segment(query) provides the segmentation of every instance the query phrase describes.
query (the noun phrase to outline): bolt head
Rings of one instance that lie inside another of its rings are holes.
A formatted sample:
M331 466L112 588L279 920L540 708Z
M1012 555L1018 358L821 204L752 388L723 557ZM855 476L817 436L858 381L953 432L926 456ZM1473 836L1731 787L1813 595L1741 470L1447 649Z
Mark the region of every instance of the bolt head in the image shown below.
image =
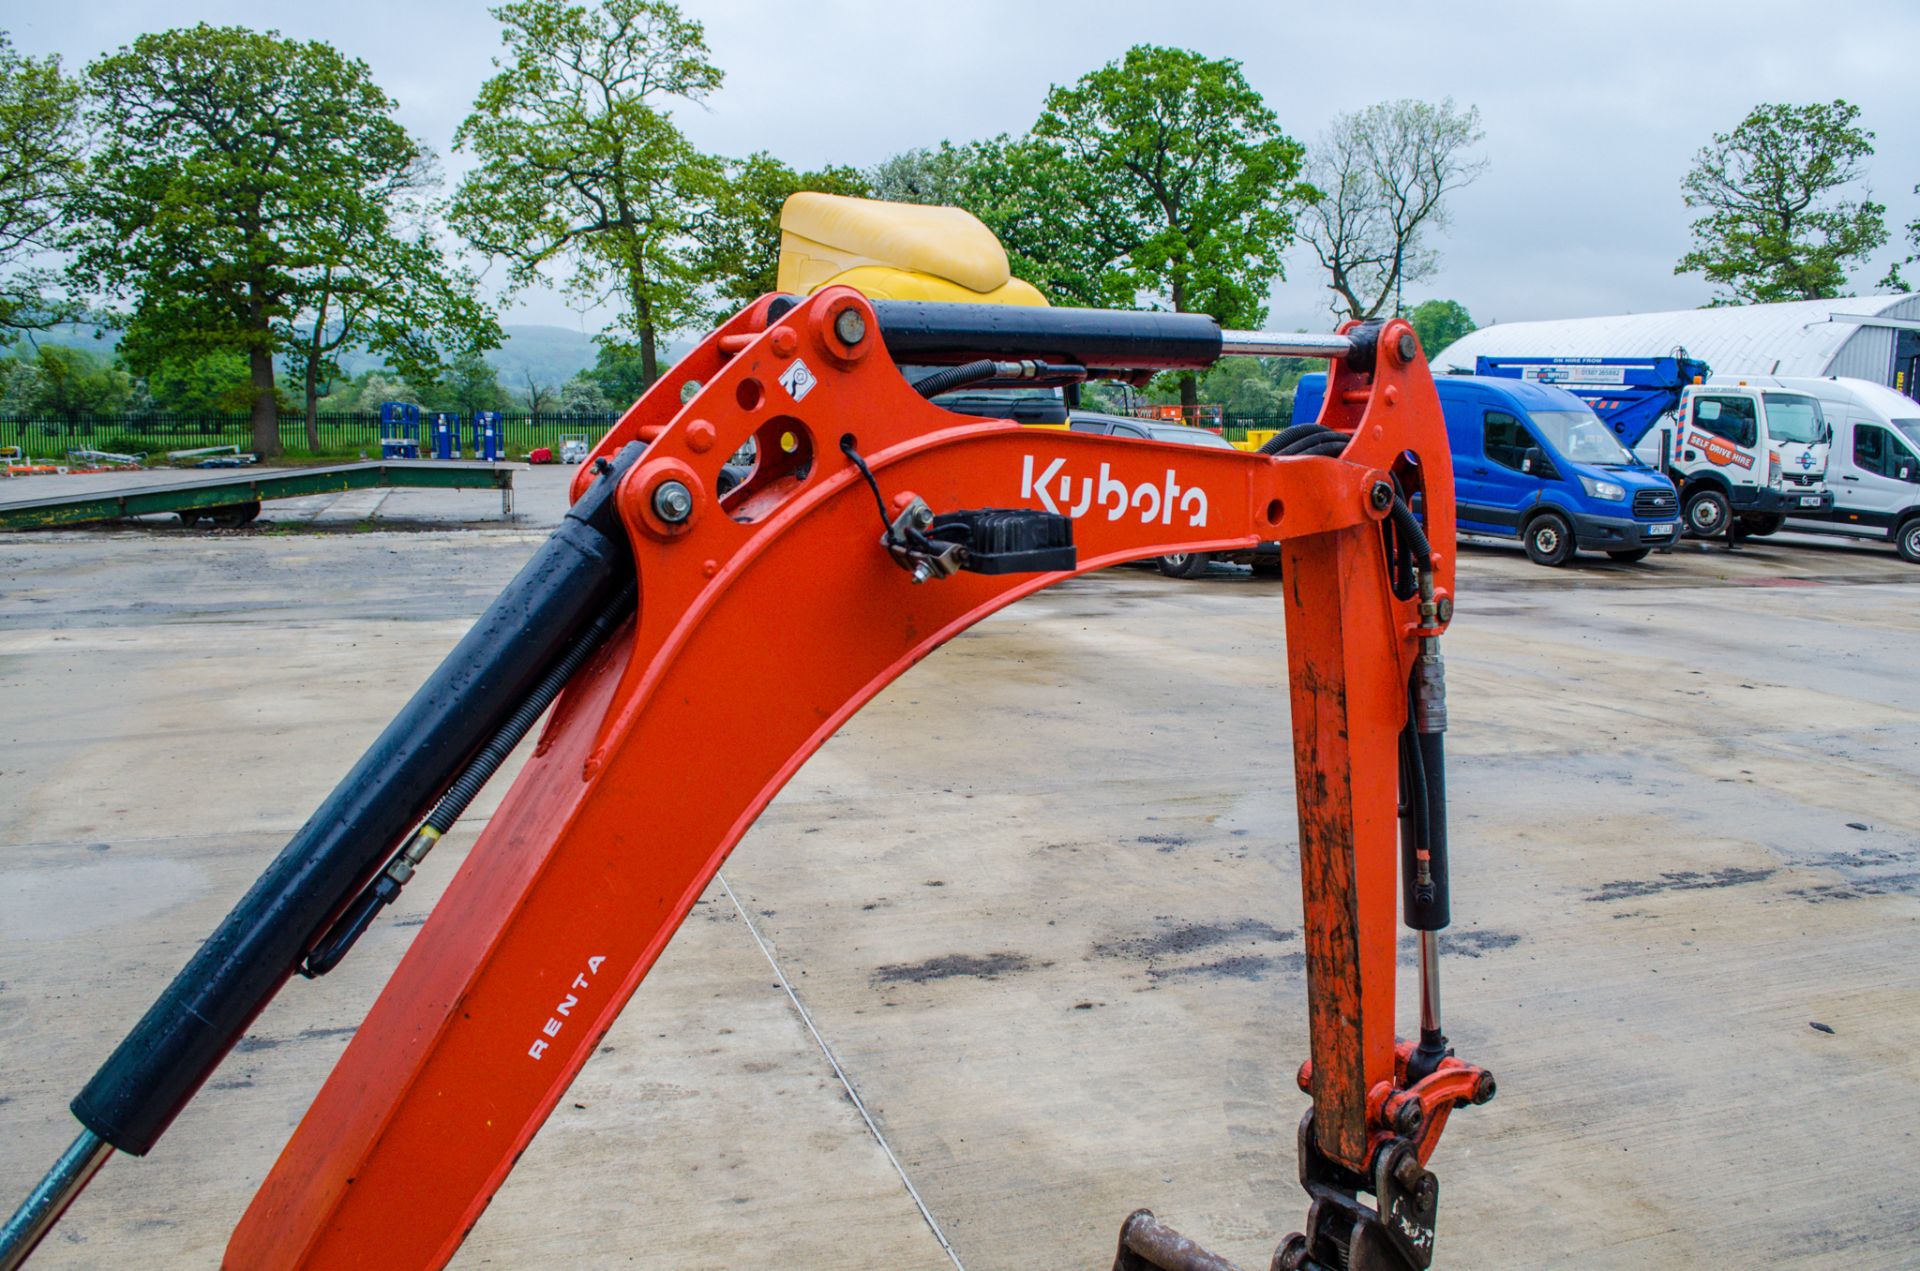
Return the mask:
M1417 342L1413 334L1404 331L1398 336L1397 347L1398 359L1403 363L1412 363L1417 353Z
M864 317L858 309L851 306L840 311L834 321L834 332L843 343L856 346L864 340L867 330Z
M1373 508L1380 510L1385 510L1391 505L1393 494L1391 487L1386 482L1376 482L1370 490L1370 498Z
M1415 1137L1424 1125L1425 1115L1423 1106L1418 1099L1409 1099L1398 1111L1395 1118L1395 1128L1401 1134L1408 1137Z
M655 489L652 499L653 509L660 519L670 524L681 524L691 516L694 502L692 493L684 483L672 479L661 482Z

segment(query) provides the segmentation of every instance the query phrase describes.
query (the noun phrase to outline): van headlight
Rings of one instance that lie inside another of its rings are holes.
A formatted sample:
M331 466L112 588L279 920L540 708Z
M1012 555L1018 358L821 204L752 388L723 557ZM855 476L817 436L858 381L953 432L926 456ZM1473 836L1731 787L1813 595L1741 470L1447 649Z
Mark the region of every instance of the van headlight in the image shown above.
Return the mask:
M1607 501L1623 501L1626 497L1626 490L1620 485L1613 482L1582 475L1580 479L1588 495L1596 499Z

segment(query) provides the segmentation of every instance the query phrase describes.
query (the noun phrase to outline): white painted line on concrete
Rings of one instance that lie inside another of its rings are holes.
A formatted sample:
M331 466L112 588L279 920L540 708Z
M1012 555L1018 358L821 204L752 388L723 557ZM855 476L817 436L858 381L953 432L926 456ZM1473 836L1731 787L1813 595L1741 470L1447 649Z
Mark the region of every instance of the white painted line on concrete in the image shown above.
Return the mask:
M924 1220L943 1250L959 1271L965 1271L964 1266L866 1106L832 1050L818 1029L777 960L772 949L722 873L716 871L716 877L744 922L749 932L765 957L797 1013L831 1067L869 1131L893 1167Z

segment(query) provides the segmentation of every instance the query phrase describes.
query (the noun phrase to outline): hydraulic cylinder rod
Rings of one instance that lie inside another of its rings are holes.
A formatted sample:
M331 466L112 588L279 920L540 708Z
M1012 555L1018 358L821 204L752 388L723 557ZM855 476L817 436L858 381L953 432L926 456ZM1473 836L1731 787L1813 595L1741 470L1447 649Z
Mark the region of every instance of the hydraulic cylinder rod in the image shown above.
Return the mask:
M1204 369L1226 356L1340 357L1369 364L1354 369L1369 369L1378 324L1367 324L1348 334L1224 331L1207 315L1144 311L1118 311L880 300L872 304L889 354L900 364L956 364L980 358L1074 362L1096 371Z
M624 530L616 521L613 494L619 473L640 457L636 444L608 469L243 897L72 1103L73 1113L90 1131L122 1151L141 1156L148 1151L302 960L310 944L407 836L462 769L517 708L547 669L630 575Z
M113 1152L112 1146L91 1131L83 1129L60 1159L0 1230L0 1271L16 1271Z

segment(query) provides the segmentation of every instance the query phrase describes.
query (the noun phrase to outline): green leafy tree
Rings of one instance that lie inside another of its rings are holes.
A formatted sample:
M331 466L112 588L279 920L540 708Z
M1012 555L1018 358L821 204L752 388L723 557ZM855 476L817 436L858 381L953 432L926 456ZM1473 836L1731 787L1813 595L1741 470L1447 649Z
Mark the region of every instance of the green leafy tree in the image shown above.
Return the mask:
M1283 273L1282 255L1295 233L1294 207L1313 196L1313 188L1299 180L1304 154L1231 59L1209 59L1191 51L1142 44L1068 88L1052 88L1032 133L1042 152L1025 159L1073 197L1063 211L1075 236L1121 248L1100 279L1106 299L1121 306L1141 303L1208 314L1227 327L1257 326L1264 319L1267 291ZM1181 401L1189 407L1198 402L1195 376L1181 376Z
M245 354L232 351L216 351L198 356L168 358L153 366L145 377L149 402L157 412L178 414L244 414L251 410L254 395L249 364Z
M1456 300L1432 299L1415 306L1406 316L1414 327L1426 355L1431 358L1454 342L1477 329L1467 309Z
M1320 193L1303 214L1303 233L1328 275L1336 312L1367 320L1389 309L1398 314L1404 285L1431 277L1439 255L1430 245L1432 232L1447 225L1447 197L1482 173L1487 165L1470 153L1483 138L1477 108L1457 109L1450 98L1437 104L1403 98L1337 117L1313 152L1307 176Z
M1856 200L1841 199L1840 192L1860 179L1873 150L1873 132L1857 126L1860 109L1842 100L1815 105L1763 104L1754 108L1731 134L1715 134L1711 144L1701 149L1682 184L1686 206L1705 213L1692 223L1694 247L1677 262L1675 274L1699 273L1721 289L1713 304L1766 303L1837 296L1847 284L1849 263L1861 260L1887 241L1883 205L1873 202L1864 186Z
M989 226L1006 249L1012 273L1037 287L1054 302L1085 307L1132 306L1137 300L1117 273L1144 235L1125 198L1094 198L1096 182L1089 181L1083 168L1058 142L1031 137L1011 138L1004 135L959 147L941 146L952 161L959 204Z
M434 396L443 408L454 410L468 417L478 411L502 409L508 396L501 385L496 371L477 348L467 348L452 357L440 378Z
M340 271L373 270L391 240L392 199L420 168L425 152L392 117L394 102L372 80L367 66L322 43L282 39L277 33L204 25L143 36L88 67L89 119L100 140L77 202L74 276L82 285L136 300L122 353L136 369L221 349L241 352L249 363L253 447L265 455L279 452L274 355L292 351L301 319Z
M67 346L42 344L31 359L20 358L20 369L10 387L11 409L28 414L59 419L71 424L86 415L118 414L127 410L133 391L132 377L124 370L87 351Z
M1890 265L1886 274L1877 286L1898 291L1908 290L1908 284L1901 274L1901 266L1911 264L1920 259L1920 217L1917 217L1907 225L1905 230L1907 242L1915 251L1900 261ZM1920 184L1915 184L1914 193L1920 196Z
M64 198L82 168L79 143L80 87L63 73L58 57L35 58L18 55L4 31L0 31L0 333L43 328L77 317L76 307L56 294L51 272L35 263L55 247Z
M802 190L867 198L872 192L866 177L854 169L837 165L802 174L765 151L726 165L693 229L698 245L691 258L693 271L710 288L705 317L710 321L721 321L760 296L776 289L780 241L779 216L788 197Z
M966 188L970 156L967 151L943 141L938 147L919 147L893 155L868 171L866 178L873 198L893 202L946 206L964 206L968 192Z
M583 370L564 383L559 390L556 408L561 415L574 416L604 414L618 409L605 395L598 382L589 371Z
M466 271L451 267L423 224L408 234L395 234L390 220L382 218L337 226L326 250L329 259L306 277L301 308L285 325L284 335L290 368L301 382L308 449L318 449L318 402L341 371L339 357L348 350L366 349L379 354L411 382L432 383L443 371L443 348L474 354L501 344L502 336L493 309L477 296L477 281ZM396 202L405 186L421 178L414 173L394 173ZM424 209L416 205L406 210L424 222Z
M383 403L398 402L426 408L425 395L410 383L386 370L370 371L358 386L352 405L354 414L376 415Z
M491 11L502 24L507 54L455 134L455 149L473 153L478 163L462 180L452 203L450 222L476 249L509 263L511 281L519 287L534 283L550 265L566 267L565 289L583 307L612 302L620 308L616 338L637 344L649 383L657 374L660 337L694 321L700 309L690 232L693 215L717 181L716 164L695 151L659 104L670 99L700 101L721 84L722 72L710 62L702 26L663 0L606 0L593 9L556 0L516 0Z
M604 397L621 409L639 399L651 382L645 371L639 350L631 345L601 337L596 354L595 365L583 372L592 376L598 384Z

